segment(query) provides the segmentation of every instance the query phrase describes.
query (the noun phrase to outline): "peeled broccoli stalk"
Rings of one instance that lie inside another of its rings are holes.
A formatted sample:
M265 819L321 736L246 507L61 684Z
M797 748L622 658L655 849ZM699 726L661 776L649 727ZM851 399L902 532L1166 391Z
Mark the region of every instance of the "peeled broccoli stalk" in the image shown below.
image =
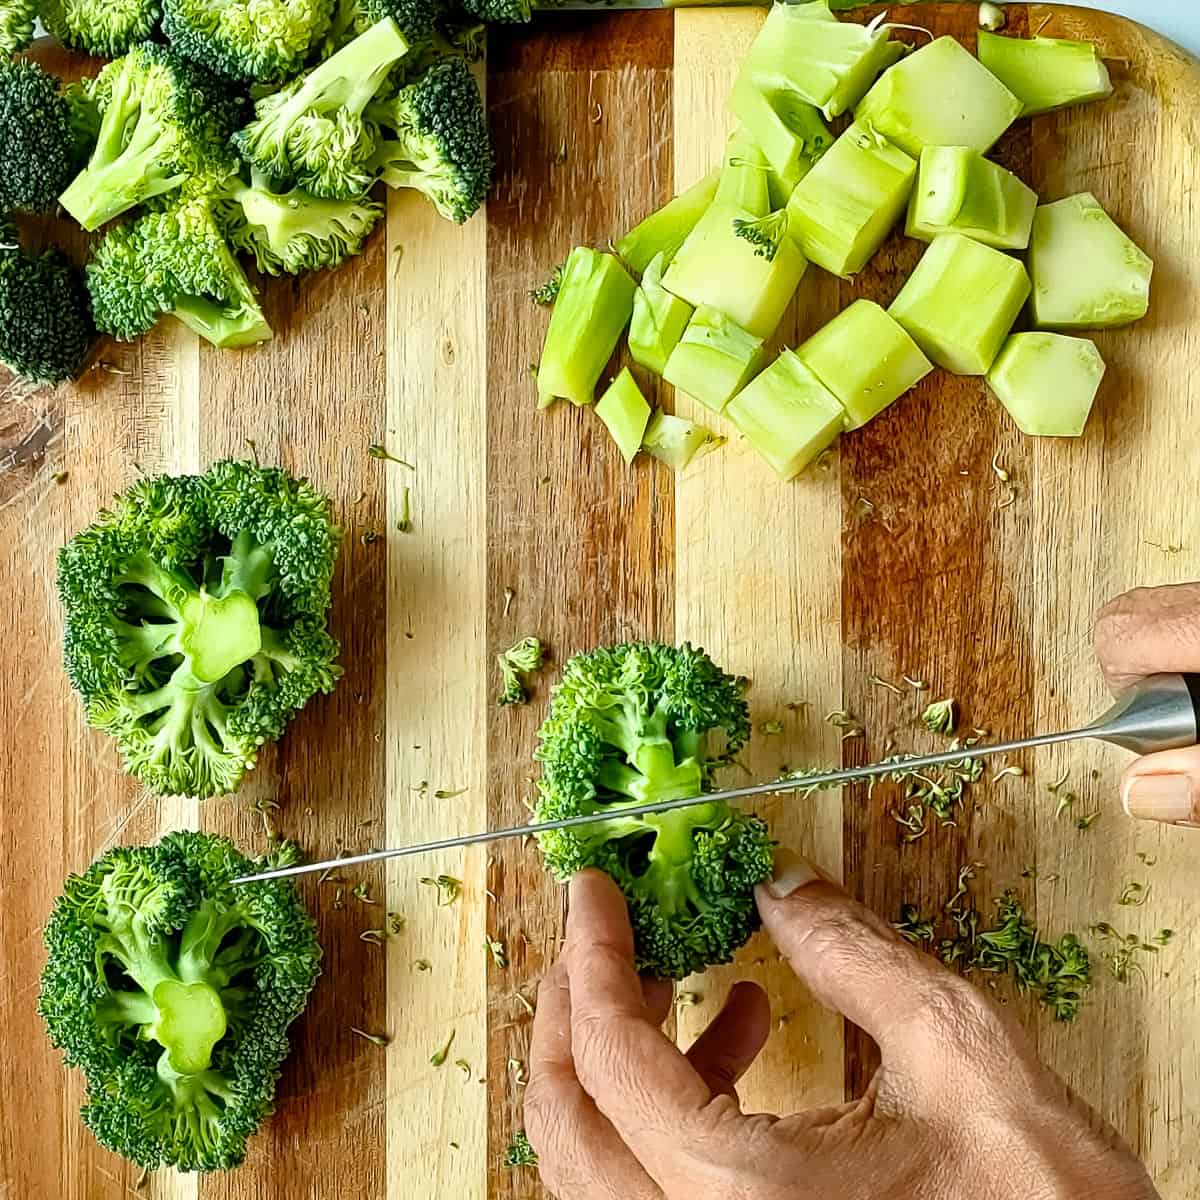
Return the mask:
M747 79L739 78L730 95L730 108L764 154L772 170L784 181L798 181L834 141L817 108L787 90L765 91Z
M756 217L764 216L771 211L769 180L770 169L761 150L744 129L739 128L730 135L727 141L713 204L739 208Z
M978 35L978 60L1022 102L1022 116L1031 116L1107 97L1112 94L1113 88L1108 71L1095 45L1088 42L1040 37L1026 38L1009 37L981 30Z
M757 372L763 356L763 339L742 328L723 313L703 304L698 307L666 364L663 377L674 386L696 399L715 412L721 412L732 398Z
M809 259L837 276L856 274L878 249L905 208L918 167L913 158L873 130L856 122L850 126L797 186L788 203L788 231Z
M567 259L548 328L537 376L539 406L545 408L561 397L581 406L593 402L595 387L631 317L636 285L615 256L576 246Z
M843 429L846 414L838 400L793 352L784 349L777 359L734 397L724 413L783 480L791 480L834 442Z
M987 375L988 385L1023 433L1036 436L1073 437L1082 435L1106 368L1099 351L1091 340L1052 333L1025 332L1011 335Z
M666 291L661 284L663 256L661 251L647 266L634 297L632 317L629 328L628 345L631 356L635 362L661 376L667 361L691 318L693 310L686 302Z
M701 217L711 204L721 174L720 170L714 170L640 222L615 243L615 252L633 273L641 275L655 257L661 254L664 266L669 263Z
M953 38L940 37L886 70L855 109L855 121L862 126L870 126L916 159L926 145L966 146L985 153L1021 113L1021 101Z
M67 47L98 57L111 58L124 54L135 45L152 37L162 16L159 0L105 0L104 4L93 0L40 0L39 14L48 31Z
M845 411L845 424L848 429L859 428L871 420L934 369L919 347L900 324L872 300L859 299L846 308L799 347L795 354L837 399Z
M651 415L651 409L628 368L624 368L618 375L596 404L595 411L617 444L627 465L631 464L642 445L642 441Z
M694 422L656 409L650 419L643 438L642 450L675 471L684 470L698 454L717 448L725 439L718 437L705 427Z
M1112 220L1091 193L1081 193L1056 202L1039 206L1035 213L1029 250L1029 268L1033 284L1031 307L1034 324L1042 328L1079 329L1117 327L1138 320L1147 313L1153 262Z
M872 27L853 22L839 22L824 0L812 0L806 3L775 3L743 62L739 77L767 94L791 91L801 100L819 109L830 120L855 106L881 71L895 62L904 52L903 44L891 42L887 25Z
M1028 244L1037 202L1037 194L1013 174L966 147L929 147L922 151L917 177L908 208L906 235L926 242L943 233L958 233L998 249L1024 249Z

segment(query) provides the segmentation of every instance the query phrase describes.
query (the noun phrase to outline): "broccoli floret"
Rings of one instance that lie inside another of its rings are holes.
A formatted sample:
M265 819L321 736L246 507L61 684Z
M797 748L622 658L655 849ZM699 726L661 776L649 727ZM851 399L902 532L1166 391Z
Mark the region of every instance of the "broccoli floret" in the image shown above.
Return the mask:
M328 30L335 0L164 0L163 31L179 54L216 74L233 81L277 83L297 75Z
M527 703L528 699L525 683L525 676L541 669L543 662L543 646L539 639L531 636L522 639L497 656L497 662L501 675L502 685L498 700L500 706Z
M712 789L714 773L746 742L751 728L743 681L725 674L702 650L649 643L630 643L599 649L570 659L554 692L535 757L543 764L536 815L539 822L592 813L616 813L630 805L698 795ZM717 801L644 817L615 817L591 827L542 833L538 838L548 869L562 881L588 866L603 869L620 885L629 903L639 969L674 979L728 960L759 924L752 888L771 873L772 842L764 822ZM723 747L712 740L723 733Z
M19 247L15 227L0 219L0 365L27 382L36 385L60 383L79 375L96 337L88 295L82 274L61 252L52 249L36 255L27 253Z
M369 163L377 142L374 127L363 118L363 111L384 82L393 65L409 48L394 21L387 19L376 24L317 67L278 92L257 101L254 121L234 135L233 144L252 169L279 186L297 185L316 198L345 199L361 196L375 182Z
M228 157L224 146L239 109L225 86L160 45L145 43L105 67L89 90L102 116L96 142L88 164L61 196L62 206L89 232L147 199L175 191L190 177L218 170Z
M320 973L321 951L314 926L290 880L277 880L234 886L230 880L262 868L223 837L196 832L175 832L153 845L110 850L81 875L69 876L44 932L48 958L41 979L39 1013L67 1065L84 1070L88 1090L82 1118L101 1144L148 1169L171 1165L185 1171L230 1169L244 1161L247 1140L271 1112L276 1082L288 1050L287 1029L301 1012Z
M488 23L508 24L527 23L531 20L534 9L541 6L534 0L463 0L463 6L467 12Z
M526 1131L522 1129L516 1132L503 1160L506 1167L513 1168L531 1166L537 1166L539 1162L538 1155L529 1141Z
M0 62L0 212L42 212L54 210L58 202L58 196L75 173L75 142L69 105L59 94L59 82L35 63L24 61Z
M0 0L0 54L7 57L27 47L33 40L35 18L37 14L37 0Z
M382 20L389 19L393 20L410 48L424 45L433 39L440 8L439 0L339 0L329 30L322 48L326 58Z
M782 209L760 218L754 219L735 218L732 223L735 234L752 245L756 256L764 258L769 262L773 261L788 230L788 215L786 209Z
M154 326L162 315L169 313L215 346L230 348L261 344L273 336L253 288L229 245L216 213L218 195L202 188L156 203L139 219L111 230L96 249L86 273L98 329L121 340L132 340Z
M482 96L468 66L461 58L453 57L437 61L422 77L402 88L393 98L369 105L367 117L385 127L392 136L381 142L371 163L376 173L390 188L417 188L429 198L443 217L461 224L481 206L492 181L493 159Z
M82 698L89 723L115 737L129 771L155 792L203 797L235 791L264 743L279 740L293 715L315 694L332 690L340 674L337 644L325 629L340 532L333 524L329 499L281 470L224 460L200 476L156 477L138 481L59 552L58 588L65 614L65 659L68 676Z
M50 33L67 46L96 57L112 58L124 54L135 45L151 37L158 25L161 15L160 0L40 0L39 14Z

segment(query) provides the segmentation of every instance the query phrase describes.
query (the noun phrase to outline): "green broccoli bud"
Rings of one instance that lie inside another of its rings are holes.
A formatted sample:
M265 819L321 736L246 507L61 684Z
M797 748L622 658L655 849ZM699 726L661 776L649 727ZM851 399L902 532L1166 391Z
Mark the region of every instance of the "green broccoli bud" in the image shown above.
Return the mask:
M733 229L737 236L745 240L753 246L756 256L764 258L769 262L773 261L788 230L788 215L786 209L781 209L761 218L753 219L734 218Z
M463 0L463 5L467 12L488 23L505 24L524 24L531 20L534 9L541 6L534 0Z
M532 1146L525 1131L520 1129L514 1136L512 1142L505 1153L504 1166L511 1168L537 1166L539 1161L537 1153Z
M958 723L958 715L957 702L952 698L930 703L924 710L920 718L922 723L930 732L946 735L952 735Z
M10 56L26 48L33 40L35 18L37 14L37 0L0 0L0 55Z
M502 679L502 686L498 701L499 706L528 703L524 676L541 669L543 662L543 646L539 639L527 636L496 657Z
M66 46L97 57L111 58L124 54L137 44L151 38L158 25L161 15L160 0L40 0L39 14L50 33Z
M75 171L75 143L69 107L59 93L59 81L31 61L0 62L0 172L0 212L49 212L56 207L59 195Z

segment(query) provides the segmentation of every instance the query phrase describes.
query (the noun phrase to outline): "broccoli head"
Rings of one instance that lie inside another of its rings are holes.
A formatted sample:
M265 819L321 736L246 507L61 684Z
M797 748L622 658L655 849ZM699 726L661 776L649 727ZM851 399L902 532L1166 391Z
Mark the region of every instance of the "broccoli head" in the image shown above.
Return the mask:
M40 0L39 14L50 33L67 46L96 57L112 58L124 54L135 45L150 38L158 26L161 15L160 0Z
M33 40L34 26L38 5L36 0L0 0L0 55L7 57L27 47Z
M339 0L323 48L323 58L329 56L382 20L390 19L394 21L409 47L416 47L429 43L434 36L440 9L439 0Z
M89 162L61 195L62 207L90 232L148 199L177 190L189 177L211 173L229 160L225 145L239 106L213 77L188 64L166 48L146 42L104 68L89 90L100 114L99 129Z
M335 0L164 0L163 30L176 52L211 72L233 81L279 83L299 72L328 29Z
M427 195L442 216L459 223L466 221L481 205L491 185L493 161L486 115L478 86L463 58L449 57L436 62L424 75L399 90L391 99L374 103L368 108L367 117L385 127L391 135L380 143L371 162L378 177L391 188L413 188Z
M59 93L59 82L35 63L24 61L0 61L0 191L0 212L48 212L56 207L59 195L74 173L76 163L75 142L69 105Z
M535 817L542 822L585 814L614 814L594 826L542 833L538 838L548 869L562 881L588 866L603 869L621 886L629 904L639 968L661 977L678 978L728 960L759 925L752 888L771 873L773 844L763 821L716 801L647 816L620 817L622 807L699 795L713 787L713 775L747 740L751 726L742 681L723 672L702 650L651 643L630 643L596 650L570 659L554 692L535 757L544 765Z
M376 145L375 128L362 118L364 109L386 79L394 63L406 53L409 46L393 20L385 18L306 74L276 93L260 98L255 107L255 120L234 135L233 144L250 167L277 186L296 185L318 198L345 199L361 196L374 181L369 162Z
M255 763L260 746L280 739L293 715L315 694L331 692L340 674L337 644L325 629L339 538L328 498L282 471L226 460L199 476L147 478L132 486L59 552L58 588L65 615L65 660L68 676L82 698L89 723L115 737L127 769L154 792L205 797L234 791Z
M275 1086L288 1050L287 1029L301 1012L320 973L321 950L313 924L290 880L278 880L233 886L231 880L262 868L223 837L196 832L175 832L151 846L112 849L81 875L69 876L44 932L48 959L41 980L39 1010L54 1045L63 1051L66 1063L85 1072L88 1098L81 1116L101 1144L150 1170L166 1165L189 1171L229 1169L244 1161L246 1143L272 1109Z

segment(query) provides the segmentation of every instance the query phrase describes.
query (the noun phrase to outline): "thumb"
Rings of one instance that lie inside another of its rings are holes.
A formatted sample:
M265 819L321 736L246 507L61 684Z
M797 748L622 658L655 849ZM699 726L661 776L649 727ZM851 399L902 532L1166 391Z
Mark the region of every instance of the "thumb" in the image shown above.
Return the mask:
M1200 826L1200 746L1150 755L1139 759L1125 773L1122 790L1122 799L1125 810L1132 817L1179 825Z

